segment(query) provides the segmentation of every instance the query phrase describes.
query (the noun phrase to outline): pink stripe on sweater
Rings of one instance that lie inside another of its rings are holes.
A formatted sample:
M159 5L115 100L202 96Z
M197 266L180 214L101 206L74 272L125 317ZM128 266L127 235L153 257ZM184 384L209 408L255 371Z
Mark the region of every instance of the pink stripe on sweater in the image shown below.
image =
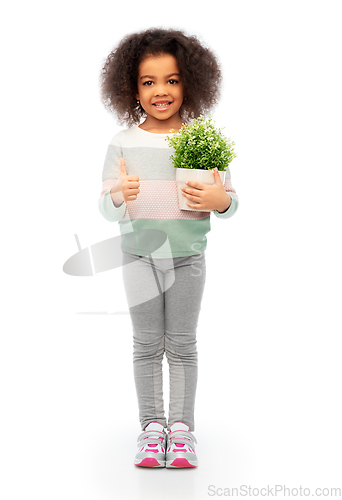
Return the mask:
M225 179L224 187L227 193L228 192L232 192L236 194L236 191L234 190L230 179Z
M194 220L203 219L209 217L211 213L205 212L180 210L179 207L177 185L176 181L158 180L149 180L145 181L140 181L140 191L136 200L127 202L127 209L125 214L123 220L144 219L158 219L162 220L181 219Z
M104 195L107 190L112 188L117 182L117 179L108 179L103 182L101 194L100 198Z
M175 180L148 180L144 181L140 181L140 191L136 200L126 202L126 211L123 220L144 219L159 219L170 220L175 219L196 220L206 218L210 216L210 212L180 210L179 207L177 184ZM117 179L108 179L103 182L101 198L106 191L116 184ZM235 192L232 186L230 179L226 179L224 185L226 192Z

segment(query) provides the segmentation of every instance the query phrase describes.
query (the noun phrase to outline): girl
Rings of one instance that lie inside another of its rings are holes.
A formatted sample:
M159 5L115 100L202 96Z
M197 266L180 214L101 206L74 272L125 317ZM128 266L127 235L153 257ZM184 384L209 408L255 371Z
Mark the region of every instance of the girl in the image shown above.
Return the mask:
M188 183L182 193L189 207L196 207L198 211L179 210L174 168L170 158L172 151L165 139L169 133L178 132L183 123L187 123L212 109L219 97L221 73L216 57L194 37L175 30L151 29L126 37L109 55L102 69L100 80L102 100L106 108L116 114L121 124L127 124L129 128L115 135L108 148L103 170L103 185L99 206L102 215L109 221L119 221L122 238L123 262L123 276L133 329L133 364L142 433L138 437L139 450L135 458L135 465L151 467L196 467L198 462L195 451L194 412L197 372L196 330L205 280L205 259L206 235L210 229L210 213L199 209L210 209L218 218L227 219L234 214L238 206L238 199L230 181L229 169L227 167L225 186L221 182L218 172L214 172L215 184ZM169 417L167 422L164 413L162 387L162 360L165 351L169 365L170 383Z

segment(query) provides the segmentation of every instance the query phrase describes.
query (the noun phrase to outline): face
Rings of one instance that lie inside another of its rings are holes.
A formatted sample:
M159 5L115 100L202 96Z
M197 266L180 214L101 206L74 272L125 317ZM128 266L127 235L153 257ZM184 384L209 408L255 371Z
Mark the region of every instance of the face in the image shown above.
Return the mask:
M166 127L178 129L181 125L181 120L179 110L183 102L183 86L181 81L179 68L175 57L169 54L162 54L157 56L150 56L141 62L139 68L139 72L137 86L138 91L136 97L140 102L147 115L147 117L144 123L145 128L164 128Z

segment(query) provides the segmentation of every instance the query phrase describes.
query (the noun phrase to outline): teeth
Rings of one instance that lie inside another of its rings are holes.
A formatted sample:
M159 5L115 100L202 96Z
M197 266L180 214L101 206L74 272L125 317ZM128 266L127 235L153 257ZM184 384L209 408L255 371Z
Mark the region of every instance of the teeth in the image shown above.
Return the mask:
M158 103L153 104L157 107L166 107L171 103L164 103L160 104Z

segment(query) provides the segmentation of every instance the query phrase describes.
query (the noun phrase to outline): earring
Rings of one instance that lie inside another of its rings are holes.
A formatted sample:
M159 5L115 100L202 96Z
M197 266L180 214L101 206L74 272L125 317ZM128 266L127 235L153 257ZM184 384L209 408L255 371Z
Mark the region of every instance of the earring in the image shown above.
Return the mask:
M136 102L139 106L140 102L138 99Z

